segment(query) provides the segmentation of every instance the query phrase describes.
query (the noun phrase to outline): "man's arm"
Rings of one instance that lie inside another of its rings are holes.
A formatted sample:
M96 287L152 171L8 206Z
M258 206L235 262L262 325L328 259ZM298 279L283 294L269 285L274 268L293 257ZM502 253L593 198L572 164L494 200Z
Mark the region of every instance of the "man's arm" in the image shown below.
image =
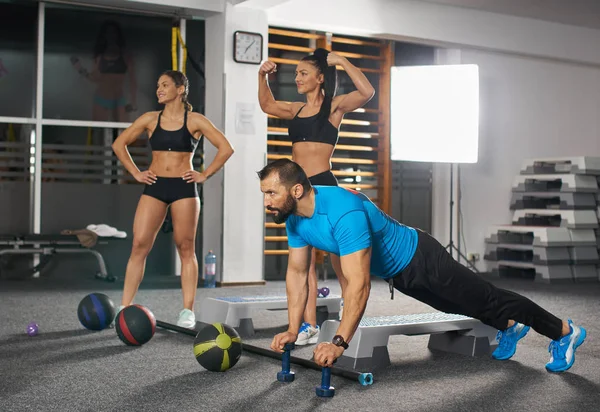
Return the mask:
M299 240L296 248L290 244L289 249L288 266L286 276L286 290L288 305L288 314L289 326L288 331L277 334L273 339L271 345L271 349L282 354L285 343L294 343L297 339L299 330L307 300L308 292L308 273L310 262L310 246L305 244L301 246ZM294 237L288 238L293 241Z
M289 324L288 331L297 335L302 322L303 316L307 301L308 293L308 274L310 262L310 246L305 246L300 248L289 247L288 265L286 276L286 291L288 303L288 316Z
M347 343L351 340L357 328L364 313L370 293L370 271L371 249L370 247L341 257L341 261L342 273L346 283L344 294L344 314L337 330L336 335L341 335Z
M336 334L341 335L346 343L351 340L365 311L370 291L371 234L365 210L354 210L347 213L339 219L334 228L334 236L339 246L342 274L345 281L344 296L344 313ZM314 361L321 366L331 366L336 359L342 356L344 349L328 342L321 342L314 351Z

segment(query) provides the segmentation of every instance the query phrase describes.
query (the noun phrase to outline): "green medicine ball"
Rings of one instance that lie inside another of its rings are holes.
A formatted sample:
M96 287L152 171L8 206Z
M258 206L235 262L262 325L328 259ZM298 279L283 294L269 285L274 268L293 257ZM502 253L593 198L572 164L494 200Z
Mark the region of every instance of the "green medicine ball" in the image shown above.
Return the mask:
M220 323L215 323L206 326L200 330L196 336L194 343L194 354L199 364L209 371L219 372L223 372L229 369L235 365L241 357L242 347L241 338L235 329L227 325Z

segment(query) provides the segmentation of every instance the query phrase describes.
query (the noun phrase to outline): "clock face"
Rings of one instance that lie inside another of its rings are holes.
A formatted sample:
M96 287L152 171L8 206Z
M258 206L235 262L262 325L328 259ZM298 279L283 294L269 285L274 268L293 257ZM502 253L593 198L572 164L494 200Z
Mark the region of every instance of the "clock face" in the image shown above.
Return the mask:
M262 35L258 33L253 33L238 31L234 33L234 60L241 63L260 64L262 60L262 52L263 46Z

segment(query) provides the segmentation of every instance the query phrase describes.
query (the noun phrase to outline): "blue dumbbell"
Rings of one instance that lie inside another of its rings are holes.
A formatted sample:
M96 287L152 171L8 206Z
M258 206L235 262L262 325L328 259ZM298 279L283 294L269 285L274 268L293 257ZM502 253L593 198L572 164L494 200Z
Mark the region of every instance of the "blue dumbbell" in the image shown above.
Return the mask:
M290 351L294 349L295 345L293 343L289 343L284 346L284 352L282 355L282 370L277 373L277 380L281 382L293 382L295 378L295 373L290 371Z
M317 396L322 397L333 397L335 393L335 388L332 386L330 386L331 373L331 369L328 367L322 367L322 376L321 385L315 388Z

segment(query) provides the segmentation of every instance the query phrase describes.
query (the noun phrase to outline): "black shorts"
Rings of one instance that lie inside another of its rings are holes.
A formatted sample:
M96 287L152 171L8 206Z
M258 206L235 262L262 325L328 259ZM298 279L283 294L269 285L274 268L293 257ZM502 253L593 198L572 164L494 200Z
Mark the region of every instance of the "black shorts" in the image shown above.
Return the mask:
M338 182L336 178L330 170L309 177L309 180L314 187L314 185L331 186L338 186Z
M196 183L188 183L180 177L158 177L155 183L151 185L146 185L144 189L143 194L153 197L169 205L170 204L178 200L185 198L190 198L199 197L198 186Z

